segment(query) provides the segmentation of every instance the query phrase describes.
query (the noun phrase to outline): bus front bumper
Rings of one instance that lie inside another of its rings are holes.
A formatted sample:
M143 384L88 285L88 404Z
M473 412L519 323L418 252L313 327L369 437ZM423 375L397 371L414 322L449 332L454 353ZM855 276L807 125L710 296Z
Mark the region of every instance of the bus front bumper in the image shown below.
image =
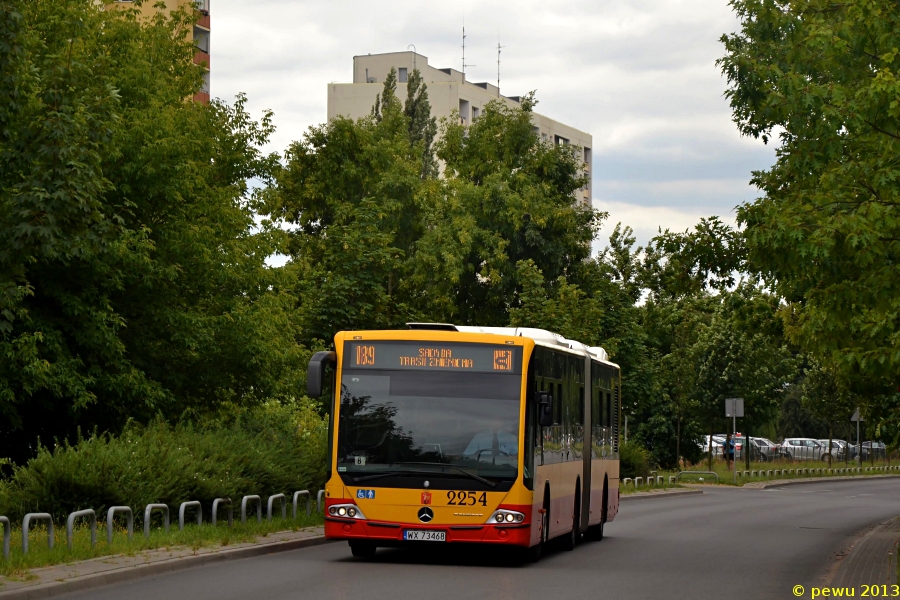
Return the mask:
M343 519L326 516L325 523L325 539L346 540L366 540L377 543L382 542L392 545L399 543L411 543L404 540L404 530L443 531L446 535L446 542L470 543L474 542L527 547L531 545L531 524L526 522L508 525L501 524L467 525L396 523L362 520Z

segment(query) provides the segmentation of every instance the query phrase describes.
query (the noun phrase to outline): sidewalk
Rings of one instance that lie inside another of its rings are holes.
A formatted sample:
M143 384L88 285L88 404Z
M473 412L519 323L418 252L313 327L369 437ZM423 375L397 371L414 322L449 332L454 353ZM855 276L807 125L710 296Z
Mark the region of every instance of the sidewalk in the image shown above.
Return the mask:
M890 521L881 524L862 534L861 538L852 545L847 553L835 557L838 562L835 568L830 569L830 575L826 578L825 585L859 589L864 585L883 585L897 582L896 554L900 540L900 516Z
M134 579L160 573L184 569L211 563L291 550L325 543L323 527L295 531L289 531L273 534L253 542L237 544L225 547L206 547L195 550L187 547L180 547L143 552L132 556L116 555L30 570L28 580L21 581L0 577L0 600L21 600L52 597L71 592Z

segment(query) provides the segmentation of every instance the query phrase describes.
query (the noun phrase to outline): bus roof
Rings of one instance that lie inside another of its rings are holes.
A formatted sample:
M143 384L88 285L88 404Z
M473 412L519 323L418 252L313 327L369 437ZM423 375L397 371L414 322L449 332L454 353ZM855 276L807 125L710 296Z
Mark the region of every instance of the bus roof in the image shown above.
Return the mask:
M538 344L543 346L572 351L581 355L588 354L594 359L612 364L609 360L608 354L603 347L590 347L580 342L568 339L560 335L544 329L520 327L494 327L460 326L442 323L407 323L408 329L420 330L454 331L468 333L494 334L510 337L524 337L532 339Z

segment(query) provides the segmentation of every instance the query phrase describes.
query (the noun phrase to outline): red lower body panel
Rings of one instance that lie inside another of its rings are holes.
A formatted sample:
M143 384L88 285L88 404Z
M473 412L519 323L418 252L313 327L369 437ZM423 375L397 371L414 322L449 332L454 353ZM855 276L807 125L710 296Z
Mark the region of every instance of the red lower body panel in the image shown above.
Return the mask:
M514 546L528 547L532 544L531 523L531 506L507 506L500 507L526 513L525 522L509 525L498 524L470 525L432 524L412 523L394 523L353 519L343 519L326 516L325 527L325 535L326 539L368 540L376 543L380 541L394 543L404 541L403 536L404 529L410 529L446 532L446 542L500 544Z

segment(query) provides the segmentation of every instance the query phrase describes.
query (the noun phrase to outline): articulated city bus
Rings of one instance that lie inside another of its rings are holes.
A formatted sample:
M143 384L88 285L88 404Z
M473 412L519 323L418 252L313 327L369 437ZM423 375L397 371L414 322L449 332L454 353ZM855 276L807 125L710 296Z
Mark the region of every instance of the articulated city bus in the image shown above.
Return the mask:
M613 519L618 511L619 465L620 371L602 348L590 347L541 329L468 327L440 324L409 324L409 330L340 332L335 337L335 352L319 352L311 358L308 373L308 396L320 397L327 388L331 410L329 479L325 487L325 534L328 539L348 539L353 556L372 556L378 548L420 542L471 542L519 547L528 559L537 560L548 540L559 537L564 548L572 549L583 534L601 540L605 523Z

